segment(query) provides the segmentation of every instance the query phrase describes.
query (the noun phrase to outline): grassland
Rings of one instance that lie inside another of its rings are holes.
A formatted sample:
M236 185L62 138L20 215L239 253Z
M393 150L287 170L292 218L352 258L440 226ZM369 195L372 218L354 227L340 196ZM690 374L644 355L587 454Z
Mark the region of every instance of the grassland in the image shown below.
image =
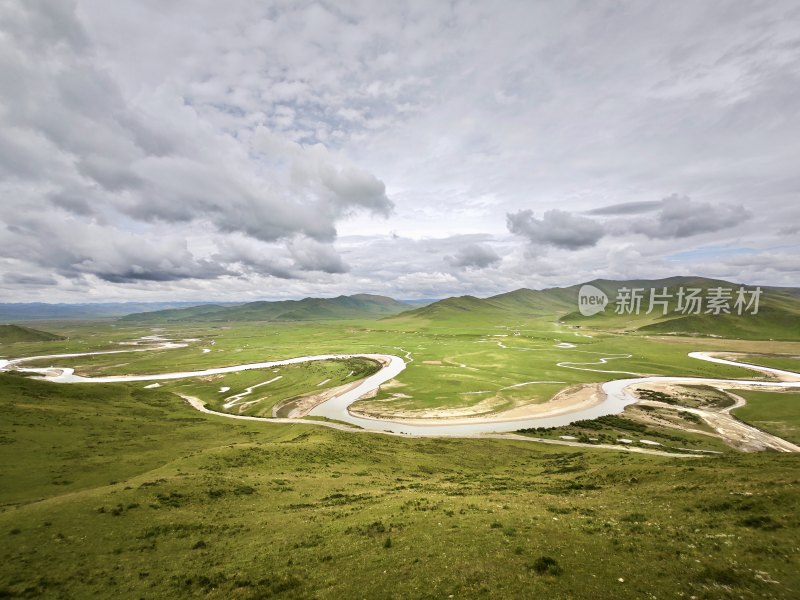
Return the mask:
M534 443L484 440L432 440L340 432L311 426L241 422L192 412L173 394L126 385L54 385L7 374L0 376L0 483L0 591L5 597L234 598L433 598L464 597L491 598L794 598L800 582L797 553L800 506L796 456L724 454L718 457L689 460L544 446Z
M650 456L522 442L481 439L420 439L337 431L315 426L238 421L195 412L170 391L196 395L218 409L222 399L280 374L282 379L253 391L251 414L269 414L277 400L355 380L371 365L331 362L164 383L153 390L138 384L49 384L8 373L0 376L0 597L239 598L650 598L796 598L800 582L797 553L800 504L797 455L736 453L709 436L640 423L631 415L534 434L545 437L653 440L668 446L716 450L722 454L693 459ZM459 318L396 317L388 320L293 323L176 324L157 327L119 323L47 323L47 329L66 339L0 345L0 355L15 356L121 349L117 343L152 334L192 340L186 348L51 361L93 375L192 370L321 353L392 353L410 359L406 370L374 399L402 411L463 407L493 398L504 408L523 401L544 401L563 386L632 376L617 372L735 378L755 376L742 369L687 358L691 350L799 354L799 343L628 335L560 323L550 316L510 319L479 311ZM795 441L800 424L795 395L736 391L750 401L736 416ZM602 357L615 357L596 372L574 369ZM561 381L557 384L518 384L533 381Z
M792 355L786 355L774 354L770 355L760 354L746 354L734 357L735 360L752 364L794 372L800 372L800 356Z
M747 400L747 404L732 411L736 417L761 429L800 445L800 393L787 393L739 390L735 392Z
M196 397L204 401L211 410L263 417L272 417L274 407L283 401L309 394L318 394L345 384L357 381L379 370L380 364L368 359L355 358L288 365L265 370L245 371L163 383L159 386L164 390ZM241 394L247 394L229 401L234 403L226 407L226 400Z
M715 339L653 338L574 328L547 318L521 318L515 321L496 321L494 316L479 313L457 319L437 321L406 317L375 321L347 321L308 323L251 323L168 325L162 328L101 324L79 331L72 325L56 331L70 339L59 343L26 344L14 355L26 355L120 349L117 342L155 333L178 339L200 339L186 348L57 360L59 365L70 366L87 375L145 373L200 369L299 356L311 353L354 353L373 352L394 354L412 359L395 384L382 390L375 398L357 403L354 408L363 410L377 407L400 414L436 409L468 409L483 402L500 411L523 403L547 401L560 389L574 384L600 382L615 378L631 377L630 373L732 378L758 376L742 369L691 359L686 354L692 350L731 350L731 342ZM212 398L220 386L211 381L207 396ZM591 365L603 357L615 357L604 365ZM800 344L785 342L784 347L800 350ZM39 363L49 367L52 359Z

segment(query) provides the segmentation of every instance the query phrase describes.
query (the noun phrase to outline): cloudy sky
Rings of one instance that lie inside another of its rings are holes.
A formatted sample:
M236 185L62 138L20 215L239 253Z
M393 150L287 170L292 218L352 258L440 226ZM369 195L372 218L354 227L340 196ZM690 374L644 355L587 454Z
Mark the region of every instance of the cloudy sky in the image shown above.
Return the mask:
M483 296L523 287L569 285L599 277L622 278L697 274L756 284L800 285L800 5L793 1L616 2L522 1L378 2L87 0L0 0L0 301L247 300L368 292L410 299L470 293Z

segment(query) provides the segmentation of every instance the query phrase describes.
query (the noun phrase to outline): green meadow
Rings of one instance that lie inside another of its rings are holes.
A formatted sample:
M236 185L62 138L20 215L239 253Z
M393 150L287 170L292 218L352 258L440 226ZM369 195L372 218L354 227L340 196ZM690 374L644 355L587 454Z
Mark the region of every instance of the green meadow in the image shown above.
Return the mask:
M359 379L376 367L358 358L167 382L146 390L147 383L57 385L6 372L0 380L0 597L57 598L113 597L128 598L795 598L800 582L797 554L800 505L797 455L737 453L709 436L632 423L626 416L530 434L555 440L562 435L612 442L621 437L655 440L666 447L716 450L719 454L689 458L643 455L597 448L490 439L422 439L335 430L317 425L239 421L195 411L173 392L196 396L218 410L226 398L281 375L240 400L257 402L231 411L268 416L279 402ZM479 312L466 318L411 318L326 322L181 323L159 326L119 323L49 323L41 328L63 338L3 343L0 354L9 357L125 349L118 343L150 335L192 340L186 348L40 361L42 365L72 366L86 375L155 373L202 369L322 353L392 353L410 360L395 382L355 407L386 406L398 411L467 407L491 398L497 408L547 399L565 386L634 376L614 371L737 378L759 376L743 369L689 359L689 350L722 350L797 355L798 343L750 342L708 337L649 336L573 326L548 316L505 319ZM796 442L798 419L790 394L745 393L750 403L735 415Z
M796 456L726 454L709 458L679 459L509 441L420 439L335 431L316 426L243 422L192 412L173 394L126 385L89 384L58 386L7 374L0 376L1 439L0 591L4 597L53 598L117 597L122 598L458 598L649 598L794 598L800 581L796 554L800 508Z
M212 410L262 417L273 417L273 411L282 401L320 393L342 385L360 380L379 370L380 366L376 361L360 358L354 358L313 362L203 377L161 383L159 387L166 391L170 391L199 398ZM241 398L228 400L236 403L226 407L225 400L242 393Z
M788 356L774 355L755 354L751 355L745 355L736 357L736 361L746 362L752 364L757 365L795 372L800 372L800 356Z
M145 374L204 369L316 354L341 353L388 353L411 359L395 385L386 387L373 399L358 402L353 408L405 411L466 408L485 401L497 411L530 402L544 402L566 386L642 375L680 375L729 378L760 376L747 370L690 359L689 350L729 350L731 345L717 338L670 339L575 328L547 318L530 318L510 322L471 314L467 317L435 322L401 317L379 320L280 323L274 322L169 325L159 328L106 323L81 329L50 328L67 337L67 341L14 345L14 356L121 349L118 342L155 334L176 339L197 339L186 348L57 359L58 366L75 367L78 373L90 376L105 375ZM207 383L195 381L189 385L203 399L216 398L220 386L235 387L215 380ZM51 366L54 360L31 362L25 366ZM239 375L240 380L251 386L253 376ZM800 344L785 342L786 347L797 348ZM603 358L608 358L607 364L596 364Z
M743 397L748 403L744 406L736 409L732 412L736 417L763 430L800 445L800 393L789 393L737 390L736 394Z

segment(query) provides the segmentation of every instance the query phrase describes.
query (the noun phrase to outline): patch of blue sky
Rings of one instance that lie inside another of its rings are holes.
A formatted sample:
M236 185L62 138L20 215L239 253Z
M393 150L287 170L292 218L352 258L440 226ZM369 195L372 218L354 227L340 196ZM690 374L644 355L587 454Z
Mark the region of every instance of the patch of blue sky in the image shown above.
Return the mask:
M665 257L667 260L675 262L686 262L748 254L756 254L761 250L745 247L715 246L707 246L693 249L672 254Z

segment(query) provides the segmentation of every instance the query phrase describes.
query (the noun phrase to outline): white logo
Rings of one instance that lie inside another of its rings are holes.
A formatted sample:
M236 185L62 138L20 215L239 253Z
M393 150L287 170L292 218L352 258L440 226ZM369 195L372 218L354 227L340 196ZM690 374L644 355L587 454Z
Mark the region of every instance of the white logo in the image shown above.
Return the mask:
M609 301L608 296L601 290L594 286L586 284L580 288L578 296L578 306L580 313L584 316L591 316L603 311Z

